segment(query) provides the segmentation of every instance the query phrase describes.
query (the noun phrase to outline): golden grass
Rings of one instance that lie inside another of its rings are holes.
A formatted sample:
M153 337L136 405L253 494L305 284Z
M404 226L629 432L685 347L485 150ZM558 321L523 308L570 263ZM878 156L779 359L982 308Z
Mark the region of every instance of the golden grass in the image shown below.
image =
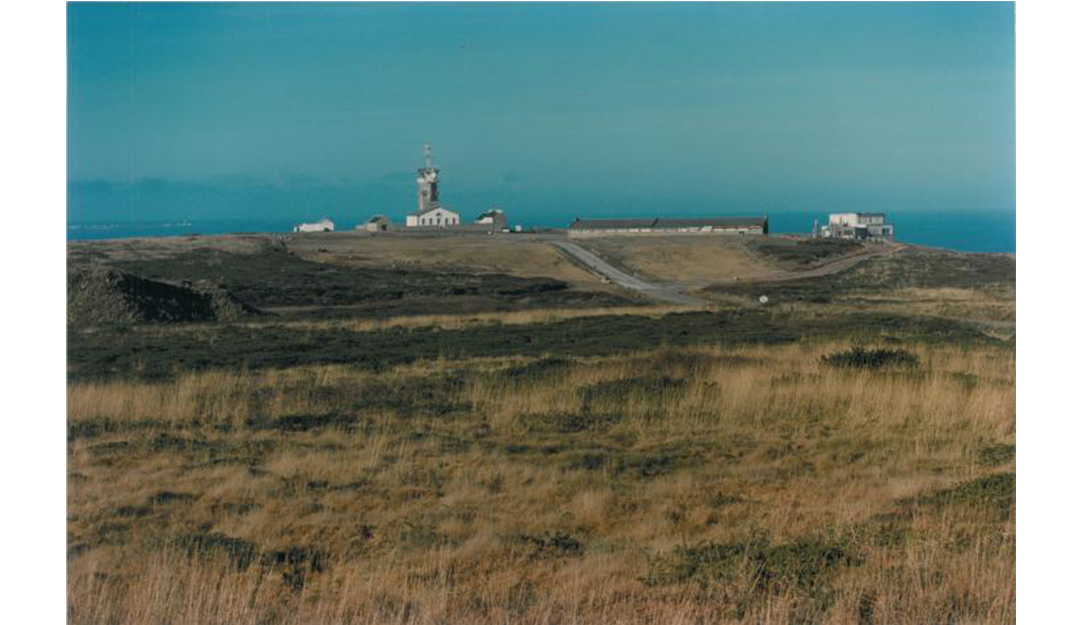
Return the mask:
M876 311L898 314L921 315L983 323L993 327L1015 330L1016 302L1014 289L996 289L924 288L920 289L905 289L877 294L859 294L856 299L861 301L863 307L869 307Z
M562 308L491 312L486 313L433 315L406 315L372 319L355 318L351 319L277 322L273 324L292 329L341 329L362 332L383 330L393 328L419 328L436 327L447 330L461 329L480 326L503 326L552 323L569 319L614 315L633 315L657 318L667 314L709 309L703 306L667 305L619 306L570 309ZM256 326L261 324L249 323L243 325Z
M289 242L289 248L304 258L346 266L369 267L393 267L434 271L503 273L520 277L549 277L592 290L609 290L593 275L574 264L546 240L534 238L528 235L464 236L415 236L390 234L374 236L356 236L298 237Z
M762 279L781 273L749 251L743 238L723 236L689 236L602 237L574 239L576 243L646 279L698 288L738 278L742 280Z
M797 344L777 347L705 347L548 363L519 358L419 363L377 375L339 367L187 374L165 384L120 381L69 384L69 603L72 623L432 623L449 622L594 623L789 622L796 617L829 623L1012 622L1015 618L1015 514L1004 518L982 504L911 504L904 501L1015 468L1010 454L987 462L985 452L1015 441L1015 364L1012 350L998 347L912 346L922 362L918 372L852 372L823 367L819 357L846 344ZM739 543L759 534L780 545L816 537L843 545L859 560L834 569L821 592L786 581L762 591L760 573L749 559L727 571L724 583L644 583L656 566L685 546ZM336 416L353 425L274 430L275 418ZM291 549L318 552L321 560L275 561L271 554ZM883 542L875 536L898 523L904 539ZM246 567L235 561L237 545L248 545L254 555ZM546 542L564 534L579 544Z

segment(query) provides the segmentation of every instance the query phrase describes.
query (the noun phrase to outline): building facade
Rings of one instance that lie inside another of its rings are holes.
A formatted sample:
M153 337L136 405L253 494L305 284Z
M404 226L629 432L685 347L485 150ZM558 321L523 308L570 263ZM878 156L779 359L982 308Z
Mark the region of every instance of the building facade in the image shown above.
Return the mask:
M385 215L373 215L362 227L358 225L357 229L363 229L369 232L385 232L390 230L392 226L392 222Z
M819 233L821 237L831 237L861 240L894 240L894 226L886 222L884 213L870 212L856 212L854 213L838 213L830 214L828 225L820 228Z
M488 226L492 232L500 232L507 229L507 219L505 213L500 209L492 209L479 215L476 219L474 224Z
M460 225L460 215L441 206L434 206L423 212L417 212L409 214L406 219L406 227L448 227Z
M568 227L568 236L573 237L633 235L705 235L709 234L762 235L768 234L768 217L757 217L691 218L686 219L670 218L596 219L577 219Z

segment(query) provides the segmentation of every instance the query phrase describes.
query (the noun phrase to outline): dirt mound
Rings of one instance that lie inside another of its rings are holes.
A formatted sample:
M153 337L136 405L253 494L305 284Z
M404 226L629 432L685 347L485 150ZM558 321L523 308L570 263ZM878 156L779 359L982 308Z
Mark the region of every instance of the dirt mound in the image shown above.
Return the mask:
M70 269L68 275L68 324L86 326L149 323L169 323L230 321L259 312L232 297L224 288L209 282L173 284L148 279L110 267L97 265Z

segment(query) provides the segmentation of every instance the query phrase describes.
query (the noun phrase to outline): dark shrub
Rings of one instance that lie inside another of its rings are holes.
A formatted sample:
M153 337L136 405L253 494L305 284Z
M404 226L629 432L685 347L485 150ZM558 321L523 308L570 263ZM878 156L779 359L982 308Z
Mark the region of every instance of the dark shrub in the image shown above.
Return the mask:
M878 369L886 367L906 367L913 368L918 366L919 360L916 355L902 349L881 348L867 349L860 346L856 346L846 351L835 353L822 357L822 362L827 365L842 368Z
M540 535L532 535L524 534L517 536L518 540L531 548L533 557L579 556L583 550L583 545L579 540L564 532L559 531L554 533L545 532Z
M998 513L1001 519L1008 519L1015 507L1016 491L1016 477L1014 472L1004 472L979 478L945 489L921 495L912 501L917 504L935 507L954 506L989 509Z
M1015 445L1009 444L995 444L983 448L978 451L978 460L981 465L986 466L997 466L1012 461L1015 457Z
M305 432L324 428L349 429L355 428L357 424L356 419L350 416L334 414L325 414L321 415L289 415L274 419L264 420L252 419L247 422L248 427L255 430L277 430L283 432Z
M599 400L610 400L620 402L626 402L633 396L641 396L662 399L685 388L687 384L686 380L667 377L639 377L602 381L590 386L579 389L579 395L585 408L588 409Z
M530 431L552 431L569 434L590 430L597 431L604 431L609 429L621 419L620 415L612 414L591 414L586 412L574 413L564 413L560 412L538 415L529 419L526 424Z
M245 570L253 563L258 551L256 545L248 541L218 533L199 533L181 536L177 541L178 545L186 550L189 556L216 554L225 556L231 564L238 570Z
M523 365L511 366L500 373L505 377L512 380L530 381L550 375L564 374L572 367L573 361L563 358L543 358Z
M677 547L672 553L652 560L647 576L642 580L646 586L660 586L693 583L703 586L728 583L743 569L749 566L755 581L755 591L761 593L793 587L801 591L819 590L840 566L857 566L862 562L845 543L832 541L817 537L805 537L791 543L775 544L763 537L756 537L747 541L721 544L708 542L693 546Z

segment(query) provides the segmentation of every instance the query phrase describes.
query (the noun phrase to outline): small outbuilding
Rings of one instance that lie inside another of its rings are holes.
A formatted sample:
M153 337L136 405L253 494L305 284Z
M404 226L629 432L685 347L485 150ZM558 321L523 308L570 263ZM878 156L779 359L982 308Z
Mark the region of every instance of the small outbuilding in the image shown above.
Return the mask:
M361 227L368 232L386 232L392 227L392 223L389 218L383 215L374 215Z
M482 213L475 219L475 224L489 226L492 231L499 232L503 231L507 229L507 219L505 213L500 209L494 208L490 210Z

